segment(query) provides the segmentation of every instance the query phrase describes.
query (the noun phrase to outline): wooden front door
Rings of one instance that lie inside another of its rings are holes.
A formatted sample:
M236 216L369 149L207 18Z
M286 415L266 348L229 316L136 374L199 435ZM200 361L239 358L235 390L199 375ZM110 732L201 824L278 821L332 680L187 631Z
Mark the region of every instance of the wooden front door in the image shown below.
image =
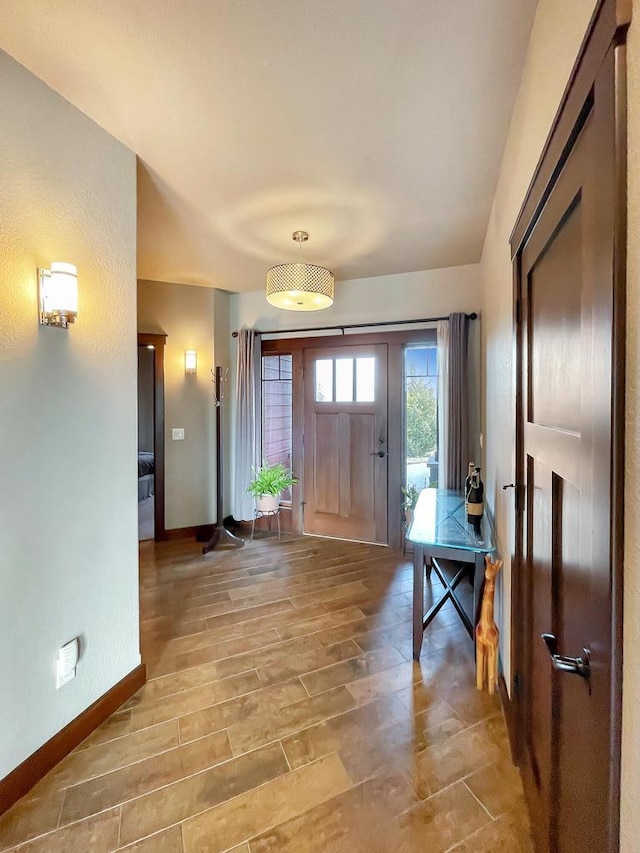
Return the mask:
M378 543L387 543L387 345L367 345L308 349L304 351L304 479L303 484L305 533Z
M524 498L519 573L520 594L513 623L519 648L515 689L519 704L522 765L538 852L565 853L616 850L619 766L619 682L616 662L616 550L621 545L621 519L615 517L621 488L618 480L620 407L617 400L622 373L616 329L622 309L616 288L616 152L614 48L609 48L569 135L569 140L552 170L536 212L522 232L523 240L515 258L520 319L519 348L520 417L518 451Z

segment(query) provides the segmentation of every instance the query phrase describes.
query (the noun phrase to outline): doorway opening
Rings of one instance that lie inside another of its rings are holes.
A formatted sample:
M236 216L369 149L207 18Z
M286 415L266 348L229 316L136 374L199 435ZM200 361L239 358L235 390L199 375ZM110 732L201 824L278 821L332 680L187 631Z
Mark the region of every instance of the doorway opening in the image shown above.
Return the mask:
M151 540L155 538L155 479L154 428L154 372L155 350L154 345L138 346L138 541Z
M155 540L160 542L166 538L165 523L165 494L164 413L164 349L167 335L138 333L138 527L139 541Z

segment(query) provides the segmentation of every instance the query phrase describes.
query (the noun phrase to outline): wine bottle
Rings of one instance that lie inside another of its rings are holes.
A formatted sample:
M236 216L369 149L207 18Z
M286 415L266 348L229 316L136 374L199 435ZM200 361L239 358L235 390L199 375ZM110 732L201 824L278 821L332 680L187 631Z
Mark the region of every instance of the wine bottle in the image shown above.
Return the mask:
M464 487L465 507L465 513L468 513L468 499L469 491L471 487L471 481L475 468L475 463L471 461L468 465L468 473L465 479Z
M472 524L478 534L484 509L484 486L480 477L480 467L475 467L471 476L469 490L467 497L467 519L468 523Z

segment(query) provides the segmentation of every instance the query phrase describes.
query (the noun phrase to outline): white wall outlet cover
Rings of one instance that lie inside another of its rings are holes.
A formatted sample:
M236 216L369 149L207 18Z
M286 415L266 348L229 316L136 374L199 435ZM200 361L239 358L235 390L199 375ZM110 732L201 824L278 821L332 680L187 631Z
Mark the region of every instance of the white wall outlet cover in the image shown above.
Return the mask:
M185 436L185 432L184 428L172 428L172 440L184 440Z
M56 677L56 689L58 689L76 676L76 668L79 657L79 639L76 637L68 643L61 647L58 651Z

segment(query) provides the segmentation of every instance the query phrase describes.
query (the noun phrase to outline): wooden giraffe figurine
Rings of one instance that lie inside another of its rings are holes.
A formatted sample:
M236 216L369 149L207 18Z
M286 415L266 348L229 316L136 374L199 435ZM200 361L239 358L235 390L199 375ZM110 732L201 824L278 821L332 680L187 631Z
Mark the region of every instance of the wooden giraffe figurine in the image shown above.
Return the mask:
M475 630L476 640L476 654L477 690L483 690L486 679L489 695L493 694L497 681L499 632L494 619L494 607L495 579L502 565L502 560L492 561L488 553L485 557L486 568L485 573L485 580L479 620Z

